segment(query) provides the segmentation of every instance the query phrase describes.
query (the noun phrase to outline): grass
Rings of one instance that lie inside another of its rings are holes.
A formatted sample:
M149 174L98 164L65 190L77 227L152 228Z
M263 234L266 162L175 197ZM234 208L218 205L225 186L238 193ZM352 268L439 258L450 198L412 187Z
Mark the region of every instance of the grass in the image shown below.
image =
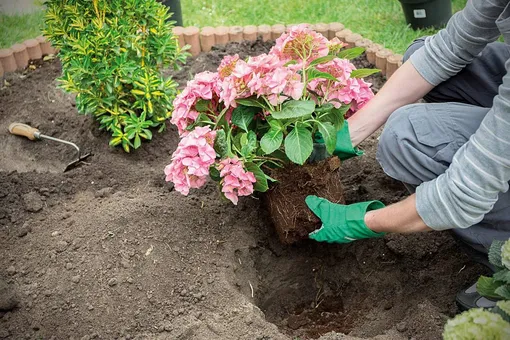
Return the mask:
M415 31L407 27L400 4L397 0L323 0L319 1L309 0L219 0L212 1L203 0L181 0L184 21L185 25L207 26L230 25L288 24L299 23L340 22L353 31L360 34L397 52L402 53L413 39L424 35L434 34L434 30L427 30ZM453 0L453 8L456 12L465 6L467 0Z
M40 32L43 22L43 11L34 11L26 14L8 15L0 13L0 48L7 48L18 42L22 42L25 40L39 36L42 33Z
M434 34L434 30L423 30L415 31L407 27L405 22L400 4L397 0L323 0L319 1L311 0L228 0L181 0L184 21L186 25L206 26L268 24L318 23L341 22L348 28L401 54L411 41L420 36ZM4 14L0 14L0 48L8 47L15 43L40 35L40 30L43 20L43 13L38 11L27 14L9 16ZM454 11L458 11L465 6L467 0L453 0Z

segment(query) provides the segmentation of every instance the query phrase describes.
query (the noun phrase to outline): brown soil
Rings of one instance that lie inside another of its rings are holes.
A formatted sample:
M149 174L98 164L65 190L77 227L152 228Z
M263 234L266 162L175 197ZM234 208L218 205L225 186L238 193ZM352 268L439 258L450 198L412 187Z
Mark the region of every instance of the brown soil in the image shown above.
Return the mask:
M282 243L291 244L308 238L308 234L321 227L321 222L307 206L304 199L309 195L316 195L327 199L335 203L345 203L343 187L341 183L340 161L336 156L327 160L312 164L307 164L303 166L293 165L274 171L270 176L279 181L263 197L273 224Z
M108 147L108 134L100 131L90 117L77 115L73 99L56 88L55 78L61 73L58 62L48 62L36 70L9 76L10 86L0 90L0 279L1 283L0 338L21 339L198 339L216 340L245 339L271 340L300 338L351 339L338 333L345 332L352 336L382 339L439 339L445 319L455 314L454 293L484 271L463 255L448 233L431 233L411 236L389 235L382 239L361 241L346 245L328 245L310 241L291 246L281 245L265 211L257 198L243 198L237 207L219 199L214 183L183 197L164 182L163 169L177 143L177 135L173 127L131 155ZM375 136L363 144L366 156L346 161L341 168L346 202L378 199L390 204L406 196L403 187L383 174L374 158L377 140ZM33 124L48 134L77 142L83 149L94 153L88 164L66 173L61 171L74 155L68 147L45 141L34 142L7 134L7 126L15 121ZM190 60L187 68L177 75L182 83L194 72L215 68L224 54L239 52L242 57L267 51L270 45L259 43L233 44Z

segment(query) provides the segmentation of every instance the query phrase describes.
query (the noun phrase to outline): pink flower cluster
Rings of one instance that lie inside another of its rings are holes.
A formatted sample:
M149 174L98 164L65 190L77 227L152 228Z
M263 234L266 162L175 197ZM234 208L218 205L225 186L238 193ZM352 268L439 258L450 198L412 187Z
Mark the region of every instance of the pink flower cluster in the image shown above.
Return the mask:
M218 169L222 178L221 185L222 183L222 191L226 197L237 206L238 200L238 196L247 196L253 193L253 185L256 181L254 174L245 170L241 161L235 158L227 158L219 162Z
M220 100L224 103L226 107L236 107L235 99L243 98L255 95L258 97L265 96L272 105L277 105L290 97L296 100L301 98L304 86L301 77L293 67L284 67L285 62L279 59L278 56L270 54L263 54L256 57L250 57L248 61L240 60L238 56L228 57L223 61L218 70L220 76L221 82Z
M317 65L318 71L326 72L338 79L334 81L322 78L311 80L307 88L320 97L324 98L326 102L332 103L337 108L344 104L351 104L350 112L354 112L358 110L369 100L375 95L370 88L371 84L366 82L362 79L356 78L350 78L352 71L356 69L354 65L349 61L344 59L336 58L327 63Z
M217 101L219 97L220 92L217 73L207 72L203 72L196 75L194 79L188 82L186 88L174 99L173 104L174 110L170 122L177 126L180 135L185 135L187 126L194 122L197 118L199 114L195 107L196 104L199 99Z
M165 169L166 181L170 181L174 183L175 189L184 195L188 194L190 188L199 188L206 183L210 166L214 164L216 157L216 153L213 147L216 136L216 131L211 131L210 127L197 127L181 139L176 150L172 155L172 161Z
M280 59L285 61L292 60L296 60L298 64L303 62L308 63L313 60L328 55L329 51L329 42L327 38L320 34L310 29L307 24L292 26L288 33L284 33L277 39L273 48L270 53L277 55Z

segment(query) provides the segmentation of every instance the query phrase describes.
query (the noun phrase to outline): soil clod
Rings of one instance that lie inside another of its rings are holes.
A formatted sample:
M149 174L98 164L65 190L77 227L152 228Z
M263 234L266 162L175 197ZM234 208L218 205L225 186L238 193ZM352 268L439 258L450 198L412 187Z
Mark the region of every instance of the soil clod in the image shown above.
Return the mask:
M40 211L43 207L43 203L39 194L34 191L32 191L22 196L25 204L25 209L30 212L36 212Z
M317 163L300 166L292 164L284 168L272 172L271 176L278 181L265 195L265 200L272 220L282 243L291 244L308 238L309 233L320 228L321 222L307 206L304 199L309 195L316 195L327 199L335 203L345 203L343 187L341 181L340 161L337 157L333 157Z

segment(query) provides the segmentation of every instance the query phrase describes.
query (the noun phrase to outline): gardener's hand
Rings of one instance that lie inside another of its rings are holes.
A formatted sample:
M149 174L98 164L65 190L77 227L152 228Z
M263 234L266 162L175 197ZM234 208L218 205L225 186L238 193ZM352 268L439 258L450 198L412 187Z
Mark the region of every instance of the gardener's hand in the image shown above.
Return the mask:
M378 201L372 201L359 203L348 205L335 204L323 198L315 196L308 196L305 201L308 206L321 220L323 224L321 228L309 234L309 238L320 242L337 243L347 243L361 239L382 237L385 233L378 233L369 229L364 222L364 218L367 211L383 208L384 204Z
M357 156L362 155L363 151L359 150L358 148L354 147L351 141L351 137L349 131L348 123L346 120L343 125L341 130L337 132L337 139L335 149L333 153L336 157L337 155L341 160L345 160ZM319 161L325 159L329 156L326 150L322 137L319 133L315 140L314 149L312 154L309 160L313 162L314 161Z
M347 120L345 120L342 128L337 134L337 140L335 150L333 154L337 156L342 160L345 160L357 156L362 155L363 151L359 150L358 148L354 147L352 143L350 134Z

